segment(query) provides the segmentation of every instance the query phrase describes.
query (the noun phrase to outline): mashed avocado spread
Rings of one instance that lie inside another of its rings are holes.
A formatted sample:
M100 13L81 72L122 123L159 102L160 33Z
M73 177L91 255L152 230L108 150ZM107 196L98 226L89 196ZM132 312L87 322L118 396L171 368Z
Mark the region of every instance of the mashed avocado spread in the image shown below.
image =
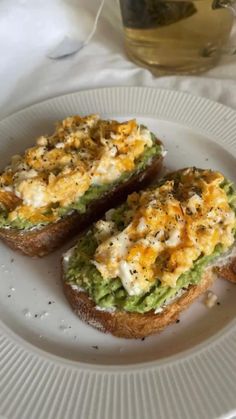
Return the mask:
M162 151L162 146L154 142L154 144L151 148L146 147L145 150L141 156L136 162L135 169L130 172L124 172L115 182L111 183L106 183L99 185L94 185L90 187L78 201L73 203L66 207L59 208L59 212L60 218L75 210L82 214L86 212L86 209L90 202L100 198L112 189L116 187L116 185L126 181L130 178L146 168L154 156L160 155ZM36 226L39 227L45 225L49 223L49 221L45 222L35 223L29 221L23 218L17 218L10 222L9 223L8 217L8 213L5 208L0 206L0 227L8 227L20 229L29 229ZM50 210L53 214L53 208L47 210L46 215L50 215ZM154 134L152 134L153 140L155 140Z
M148 292L140 296L134 295L129 295L123 286L119 277L109 280L105 280L95 266L91 262L98 244L91 228L79 241L67 263L65 277L66 282L76 285L85 290L96 304L102 308L116 308L130 312L143 313L160 308L173 298L177 296L191 285L199 284L204 268L224 251L222 245L218 244L211 255L199 257L194 263L192 268L179 276L175 287L165 286L158 280ZM221 186L226 192L230 206L236 211L236 194L233 187L233 184L226 180ZM123 230L124 226L122 214L127 210L125 203L114 211L112 215L112 219L117 225L119 230Z

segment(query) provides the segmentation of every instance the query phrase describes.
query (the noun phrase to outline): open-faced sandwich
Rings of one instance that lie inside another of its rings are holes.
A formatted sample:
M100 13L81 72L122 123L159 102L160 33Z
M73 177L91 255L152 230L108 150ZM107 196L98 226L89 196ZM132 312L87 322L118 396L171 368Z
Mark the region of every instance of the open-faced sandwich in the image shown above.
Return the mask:
M137 124L136 120L120 123L116 121L100 119L97 114L84 117L76 116L68 118L59 123L53 135L38 138L35 146L26 150L24 154L13 156L11 162L0 175L0 238L13 248L18 249L29 255L43 256L62 244L68 238L84 229L88 223L100 216L108 209L122 201L131 191L139 189L154 178L161 168L164 152L162 144L146 127Z
M215 272L218 265L220 274L234 280L233 266L229 256L233 254L236 224L236 196L232 184L219 172L191 168L187 168L168 175L157 185L139 193L135 192L129 195L125 203L115 209L109 210L102 219L93 224L80 238L76 245L63 256L63 283L64 291L71 305L80 318L96 328L120 337L131 338L141 338L159 331L177 319L180 312L209 287L216 276Z

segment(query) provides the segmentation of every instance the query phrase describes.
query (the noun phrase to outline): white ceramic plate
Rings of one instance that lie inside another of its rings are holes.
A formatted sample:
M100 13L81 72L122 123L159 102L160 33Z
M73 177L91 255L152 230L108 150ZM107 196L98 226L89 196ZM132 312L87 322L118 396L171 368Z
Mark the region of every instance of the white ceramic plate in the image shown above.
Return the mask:
M112 419L126 418L145 419L164 418L189 419L230 417L236 407L235 389L236 385L236 286L218 279L213 288L220 303L209 311L200 299L180 317L180 322L168 328L161 334L141 340L124 340L105 335L82 323L72 312L63 295L60 280L60 257L62 250L42 259L31 259L14 252L0 244L0 414L9 419ZM11 155L22 151L31 144L38 135L51 132L56 121L72 114L100 113L102 117L123 120L134 117L146 125L162 139L168 152L165 165L170 170L192 165L221 170L227 176L236 182L236 113L230 109L216 103L179 92L146 88L129 88L125 87L93 90L67 95L32 106L0 122L0 167L4 167Z

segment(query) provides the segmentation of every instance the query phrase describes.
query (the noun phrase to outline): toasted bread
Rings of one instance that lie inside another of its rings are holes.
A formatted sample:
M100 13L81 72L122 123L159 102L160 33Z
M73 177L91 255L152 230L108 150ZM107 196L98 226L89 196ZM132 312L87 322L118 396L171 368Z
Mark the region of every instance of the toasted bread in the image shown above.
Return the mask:
M62 218L58 221L47 225L43 227L25 231L11 228L0 228L0 238L10 247L15 250L19 250L25 254L31 256L43 256L51 252L65 243L65 240L69 239L81 232L92 222L99 218L102 214L110 208L119 204L125 199L127 195L133 191L142 188L151 182L158 174L162 167L163 156L158 156L151 161L149 165L144 171L140 171L137 175L133 176L127 181L120 184L115 188L107 193L101 198L94 201L89 205L85 214L81 214L76 211Z
M162 167L163 156L154 157L146 169L133 176L127 181L120 184L112 190L107 193L101 198L92 202L88 207L85 214L81 214L76 211L62 218L58 221L47 225L46 226L25 231L11 228L0 228L0 238L10 247L15 250L19 250L25 254L31 256L43 256L51 252L65 243L65 240L69 239L81 232L92 222L99 218L102 214L110 208L119 204L125 199L127 195L133 191L142 188L151 182L158 174Z
M136 294L140 299L142 307L147 307L137 311L135 306L124 305L121 301L128 301L128 298L135 296L134 289L128 288L128 293L124 295L124 288L127 290L126 278L122 280L123 288L123 292L114 285L112 289L104 287L105 292L98 291L99 298L93 292L97 283L99 284L99 277L95 276L94 271L84 269L87 260L94 269L99 269L97 259L90 262L91 258L95 253L87 253L84 243L90 243L93 239L94 231L92 227L88 232L86 240L86 235L82 237L82 248L76 246L72 249L63 257L62 264L62 279L64 292L75 313L83 320L92 326L103 332L108 332L118 337L129 338L141 338L161 331L168 325L172 323L179 317L180 313L188 307L195 299L206 291L210 287L217 275L232 282L236 282L236 258L235 254L236 248L233 244L234 234L231 238L231 244L227 251L220 252L207 262L197 282L191 282L191 268L185 273L187 280L179 289L180 292L170 299L165 299L159 309L154 303L151 307L147 304L142 306L145 295L152 295L154 288L149 288L146 294ZM117 288L122 294L115 304L100 306L99 302L108 295L115 295ZM105 242L109 246L116 247L113 236L111 240L105 236ZM93 278L93 274L95 279L91 287L86 290L82 287L90 283L89 279ZM227 210L234 218L232 222L232 235L235 221L235 215L233 216L233 211L231 207ZM102 257L113 250L108 250L102 246ZM73 254L80 255L77 259L72 260L72 264L69 262ZM74 271L76 268L75 282L71 279ZM77 278L85 278L85 282L77 282ZM173 174L169 174L166 180L173 179ZM104 278L101 272L97 271L101 278ZM128 198L127 202L132 202L132 198ZM206 210L207 218L209 213L206 206ZM167 271L166 264L163 273ZM128 271L132 274L138 271ZM88 259L83 259L85 254ZM81 260L81 265L76 264ZM165 206L164 208L165 214L167 214ZM114 267L114 256L112 262ZM159 210L158 217L161 217ZM95 246L99 246L95 241ZM123 215L126 209L123 209ZM127 310L123 308L127 306ZM143 203L142 198L139 198Z
M225 279L234 283L236 283L236 258L232 258L228 263L220 267L217 267L216 270L219 276L220 276Z
M4 226L0 228L0 238L14 250L19 250L25 254L31 256L43 256L47 254L62 245L68 239L79 233L83 230L93 221L102 215L106 210L117 205L123 201L130 192L137 190L151 182L157 176L161 169L163 159L163 155L161 148L146 161L144 167L134 168L129 177L114 185L111 181L111 187L105 192L98 197L86 204L86 209L85 214L76 209L44 225L39 223L31 227L21 228L15 227L11 225ZM4 201L4 193L0 201L7 208L11 210L19 203L15 200L21 201L16 195L8 191L7 202ZM161 141L157 139L153 136L154 139L153 144L162 145ZM34 160L28 150L28 160L30 157L34 165ZM55 149L52 151L59 152L61 148ZM12 199L12 194L15 201L13 206ZM142 162L142 153L139 157ZM33 147L31 152L35 152ZM77 188L80 186L76 182ZM61 146L62 142L57 145ZM122 123L121 128L124 129Z
M108 311L99 309L88 295L88 294L67 283L63 276L63 289L66 297L75 313L85 322L99 330L105 333L110 333L117 337L128 338L142 338L162 331L167 326L173 323L178 319L181 312L188 308L192 303L212 285L217 276L214 271L216 269L223 278L236 283L235 273L233 267L236 263L236 257L225 265L218 268L208 268L205 272L199 284L190 286L183 295L176 299L165 307L162 312L157 313L153 310L144 314L127 312L122 310Z

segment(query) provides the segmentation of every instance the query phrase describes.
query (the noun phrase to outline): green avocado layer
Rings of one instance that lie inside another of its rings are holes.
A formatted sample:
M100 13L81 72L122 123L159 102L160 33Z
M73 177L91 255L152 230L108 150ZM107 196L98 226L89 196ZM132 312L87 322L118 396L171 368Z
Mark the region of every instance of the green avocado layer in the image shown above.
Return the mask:
M130 312L144 313L161 307L171 299L176 297L181 290L187 289L190 285L194 285L200 282L204 269L208 264L216 259L223 251L222 245L217 245L212 255L200 257L194 264L192 269L183 274L178 278L176 287L173 288L161 285L160 281L157 280L156 284L146 293L140 296L130 296L123 286L121 281L118 277L111 280L105 280L95 266L91 262L98 244L91 228L86 235L82 236L77 245L74 249L66 267L65 278L66 282L83 288L97 305L103 308L116 308ZM233 184L226 180L222 186L226 192L231 206L236 212L236 194L233 188ZM119 230L123 230L124 226L122 216L126 208L126 204L117 208L112 215L112 219L117 225Z
M130 172L124 172L116 181L112 183L108 183L101 185L94 185L89 188L85 193L78 201L73 203L66 207L57 209L60 218L75 210L82 214L86 212L86 209L90 202L98 199L117 186L117 185L126 181L130 178L146 168L154 156L161 155L162 149L161 145L160 145L155 142L153 146L149 148L146 148L144 152L141 156L136 162L135 169ZM39 227L48 224L47 222L43 223L37 224L32 223L25 219L19 217L10 223L8 219L8 214L5 209L0 207L0 227L8 227L26 230L36 226ZM47 210L47 214L50 214L56 208ZM154 142L155 140L154 134L152 134Z

